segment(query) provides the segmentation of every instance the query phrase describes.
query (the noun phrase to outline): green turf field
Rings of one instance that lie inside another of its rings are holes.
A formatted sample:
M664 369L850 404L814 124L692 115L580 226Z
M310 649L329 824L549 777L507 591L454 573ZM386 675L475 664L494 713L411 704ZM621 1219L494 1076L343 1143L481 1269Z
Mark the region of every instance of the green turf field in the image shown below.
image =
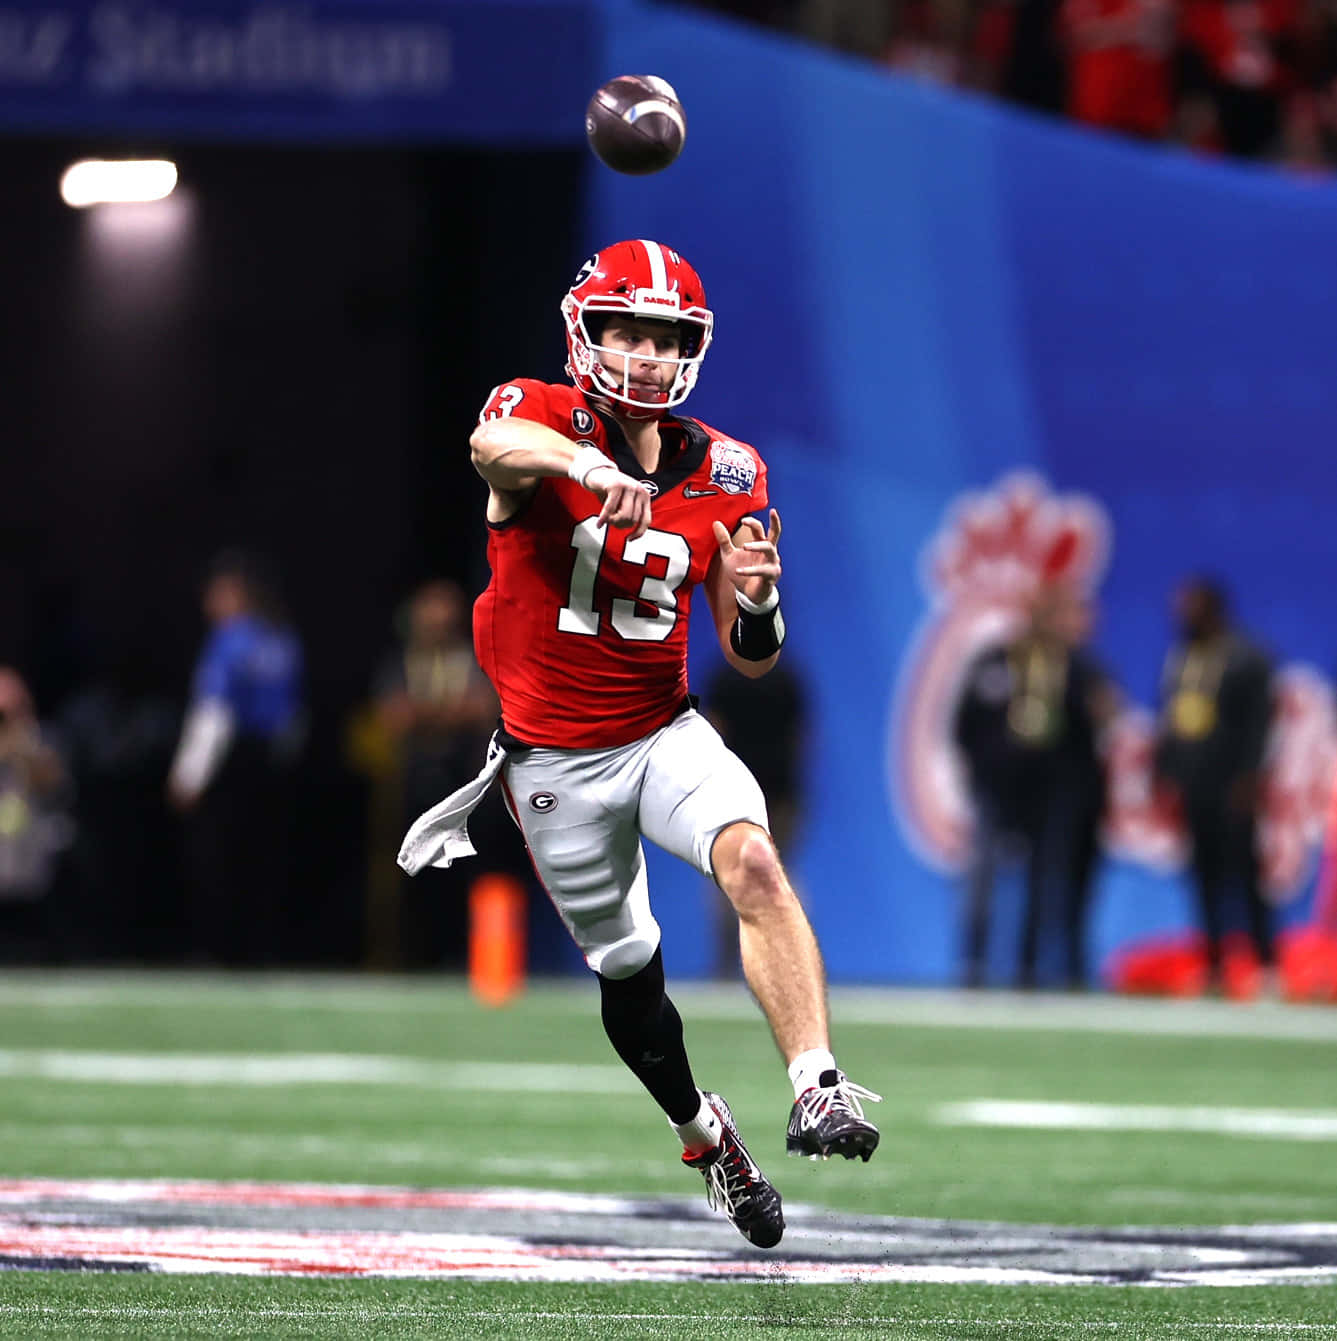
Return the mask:
M500 1011L476 1006L459 984L420 980L9 973L0 979L0 1178L264 1180L448 1188L503 1187L704 1200L699 1178L681 1168L663 1119L619 1066L601 1032L592 982L536 988ZM837 991L833 1004L838 1058L855 1079L881 1091L882 1147L869 1166L788 1161L781 1155L790 1091L763 1024L742 990L676 988L700 1082L725 1094L754 1153L791 1204L830 1208L840 1216L888 1216L1080 1226L1243 1226L1337 1222L1337 1012L1284 1006ZM18 1336L764 1336L785 1328L833 1328L843 1336L1337 1336L1337 1286L1169 1288L870 1282L815 1286L788 1281L583 1284L493 1281L133 1275L0 1270L0 1334Z

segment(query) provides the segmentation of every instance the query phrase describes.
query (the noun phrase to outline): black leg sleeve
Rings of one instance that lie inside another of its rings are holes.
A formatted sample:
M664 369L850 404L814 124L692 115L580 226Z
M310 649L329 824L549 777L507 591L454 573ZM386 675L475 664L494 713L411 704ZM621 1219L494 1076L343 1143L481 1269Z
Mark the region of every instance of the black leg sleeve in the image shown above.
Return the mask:
M599 975L604 1028L616 1052L647 1089L672 1122L682 1124L696 1117L700 1101L684 1046L681 1017L666 993L661 950L657 948L651 961L627 979L612 979Z

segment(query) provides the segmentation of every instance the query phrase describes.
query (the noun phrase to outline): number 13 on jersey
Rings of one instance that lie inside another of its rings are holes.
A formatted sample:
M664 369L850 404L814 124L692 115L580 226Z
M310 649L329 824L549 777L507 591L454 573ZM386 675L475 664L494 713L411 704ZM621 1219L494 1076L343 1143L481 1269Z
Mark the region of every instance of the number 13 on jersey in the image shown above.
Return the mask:
M624 562L643 566L651 555L664 559L667 565L663 578L647 573L634 600L618 597L611 602L610 621L615 632L624 639L635 641L663 641L671 634L679 615L677 592L690 572L691 552L685 537L652 528L638 539L628 539L623 549ZM608 528L592 517L575 525L570 544L576 550L567 604L559 611L558 628L563 632L587 636L599 636L601 617L594 607L595 586L604 556ZM644 615L637 612L637 600L657 606L655 615Z

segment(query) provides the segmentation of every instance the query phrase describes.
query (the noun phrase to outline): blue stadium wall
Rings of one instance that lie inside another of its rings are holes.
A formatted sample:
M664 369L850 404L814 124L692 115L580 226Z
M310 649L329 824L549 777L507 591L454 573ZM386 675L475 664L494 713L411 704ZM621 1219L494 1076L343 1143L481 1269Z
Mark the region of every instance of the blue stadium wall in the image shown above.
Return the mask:
M669 9L612 5L603 73L656 72L675 84L690 115L689 141L680 162L656 177L629 179L590 167L589 248L625 236L654 236L682 251L701 270L717 320L717 337L690 409L708 422L755 443L770 462L773 500L783 513L788 655L807 672L817 718L803 837L793 862L835 980L946 981L956 973L957 887L914 854L892 814L886 754L894 686L926 611L920 556L953 499L1021 467L1040 472L1056 490L1089 493L1107 508L1115 530L1112 558L1100 592L1098 651L1135 700L1152 704L1170 630L1166 595L1179 575L1206 567L1230 582L1242 618L1285 661L1308 660L1327 672L1337 658L1329 574L1337 570L1337 481L1330 460L1337 396L1329 349L1337 296L1337 191L1332 186L1125 144L905 81L771 37ZM1097 884L1091 942L1098 960L1127 941L1192 925L1183 880L1108 861ZM670 966L680 974L707 970L707 892L696 877L658 855L651 873ZM693 675L702 683L715 657L707 624L698 622Z

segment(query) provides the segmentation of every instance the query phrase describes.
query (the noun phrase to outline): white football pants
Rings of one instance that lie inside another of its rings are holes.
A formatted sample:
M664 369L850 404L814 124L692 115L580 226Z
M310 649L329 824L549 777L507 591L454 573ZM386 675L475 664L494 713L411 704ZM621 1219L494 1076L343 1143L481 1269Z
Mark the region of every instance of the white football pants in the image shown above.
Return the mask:
M522 831L540 879L591 969L610 978L626 978L649 962L660 942L660 929L650 910L642 835L712 878L711 849L720 831L733 822L748 821L769 830L765 800L756 779L702 715L690 709L653 734L628 745L604 750L532 749L508 756L502 773L508 805Z

